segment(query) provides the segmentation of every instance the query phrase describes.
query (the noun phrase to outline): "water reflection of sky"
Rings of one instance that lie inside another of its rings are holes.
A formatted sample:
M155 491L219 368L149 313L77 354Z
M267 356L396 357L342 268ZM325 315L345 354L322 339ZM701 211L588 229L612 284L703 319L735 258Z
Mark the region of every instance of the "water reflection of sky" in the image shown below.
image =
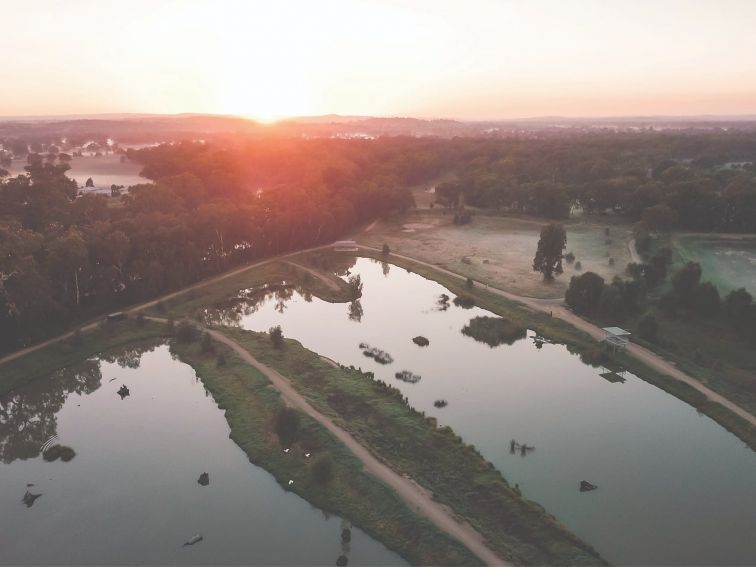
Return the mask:
M281 565L306 564L332 565L342 552L340 518L328 517L291 492L285 492L267 472L251 464L244 453L229 438L229 428L224 416L190 367L172 358L167 346L127 349L100 361L95 359L34 382L0 398L0 564L236 564ZM359 530L353 528L349 556L350 564L400 564L402 559ZM40 449L50 438L77 451L70 462L44 462ZM42 495L27 508L21 500L26 490ZM188 548L180 544L196 534L203 534L203 541ZM206 470L210 476L209 486L199 486L196 479ZM131 393L122 401L116 391L125 384Z

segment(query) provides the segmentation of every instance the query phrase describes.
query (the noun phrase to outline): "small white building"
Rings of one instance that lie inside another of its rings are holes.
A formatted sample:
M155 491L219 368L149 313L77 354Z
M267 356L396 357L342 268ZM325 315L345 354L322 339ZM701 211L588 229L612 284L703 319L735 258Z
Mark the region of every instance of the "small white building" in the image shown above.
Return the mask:
M602 329L604 336L602 337L600 342L604 342L610 345L615 350L624 350L629 342L631 334L630 332L618 327L607 327Z

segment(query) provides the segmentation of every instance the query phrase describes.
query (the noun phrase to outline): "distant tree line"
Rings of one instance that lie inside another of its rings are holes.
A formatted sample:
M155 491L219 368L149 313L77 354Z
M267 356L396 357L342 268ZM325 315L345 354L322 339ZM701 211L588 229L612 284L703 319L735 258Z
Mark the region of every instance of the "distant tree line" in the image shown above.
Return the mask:
M675 226L689 230L732 232L756 232L756 187L754 163L756 159L756 132L720 132L675 134L648 132L635 134L599 133L549 138L497 140L454 140L448 143L455 151L451 160L457 179L436 186L436 203L453 209L463 204L555 219L565 219L576 212L615 214L633 222L643 221L647 231L667 230Z

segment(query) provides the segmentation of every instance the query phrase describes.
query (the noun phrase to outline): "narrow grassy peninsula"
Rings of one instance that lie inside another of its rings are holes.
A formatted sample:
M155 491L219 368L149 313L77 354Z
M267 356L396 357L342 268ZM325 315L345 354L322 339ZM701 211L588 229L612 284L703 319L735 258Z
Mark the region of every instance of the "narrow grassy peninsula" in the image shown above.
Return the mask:
M333 366L294 340L286 340L284 348L275 349L266 334L227 328L222 331L246 349L258 359L286 376L317 410L330 417L395 470L410 477L432 492L435 498L484 535L493 550L517 564L598 565L605 563L595 550L572 534L536 504L524 499L475 448L466 444L450 428L438 428L434 419L426 417L410 408L398 391L357 370Z
M360 462L346 447L317 422L303 413L297 412L299 426L290 444L283 445L276 433L276 420L285 406L280 396L260 372L236 356L228 347L215 344L213 353L205 352L199 343L174 343L171 348L183 361L193 366L221 408L225 410L232 438L255 464L269 471L285 489L294 492L322 510L342 516L398 553L414 565L480 565L480 560L461 544L440 531L430 522L411 511L392 490L364 471Z

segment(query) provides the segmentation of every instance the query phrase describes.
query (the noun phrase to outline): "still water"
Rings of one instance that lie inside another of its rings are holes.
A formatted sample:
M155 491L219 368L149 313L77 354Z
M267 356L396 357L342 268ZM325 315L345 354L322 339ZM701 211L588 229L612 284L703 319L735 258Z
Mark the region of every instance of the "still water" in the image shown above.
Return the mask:
M103 359L93 359L76 368L65 369L0 398L0 564L180 564L333 565L342 552L341 519L327 516L296 495L283 490L269 473L249 462L245 454L229 438L229 428L223 414L190 367L172 358L165 344L149 349L131 349ZM404 565L401 558L354 527L348 553L350 565ZM56 444L72 447L76 454L72 460L46 462L41 449ZM29 508L21 501L26 491L40 495ZM205 539L190 547L181 544L200 533ZM210 485L200 486L197 481L202 472L209 472ZM117 393L124 384L131 394L122 400Z
M498 467L511 484L518 483L524 495L536 501L615 564L718 564L743 565L756 563L756 455L736 437L683 402L627 372L614 382L600 376L607 370L587 365L561 345L541 344L531 331L525 339L493 348L460 333L473 317L493 314L478 308L466 309L439 300L441 295L455 296L440 285L401 268L361 258L337 271L342 276L360 274L364 288L358 304L331 304L290 289L256 295L207 316L259 332L280 324L286 336L301 341L306 347L340 363L360 367L401 389L414 407L438 418L439 424L448 425ZM361 354L361 341L388 352L395 361L384 366ZM414 385L397 380L393 374L404 369L423 377ZM524 455L510 452L510 440L535 448ZM582 493L577 489L582 479L599 486L598 490ZM430 339L429 347L417 347L411 339L419 334ZM434 408L434 400L448 400L448 407Z

